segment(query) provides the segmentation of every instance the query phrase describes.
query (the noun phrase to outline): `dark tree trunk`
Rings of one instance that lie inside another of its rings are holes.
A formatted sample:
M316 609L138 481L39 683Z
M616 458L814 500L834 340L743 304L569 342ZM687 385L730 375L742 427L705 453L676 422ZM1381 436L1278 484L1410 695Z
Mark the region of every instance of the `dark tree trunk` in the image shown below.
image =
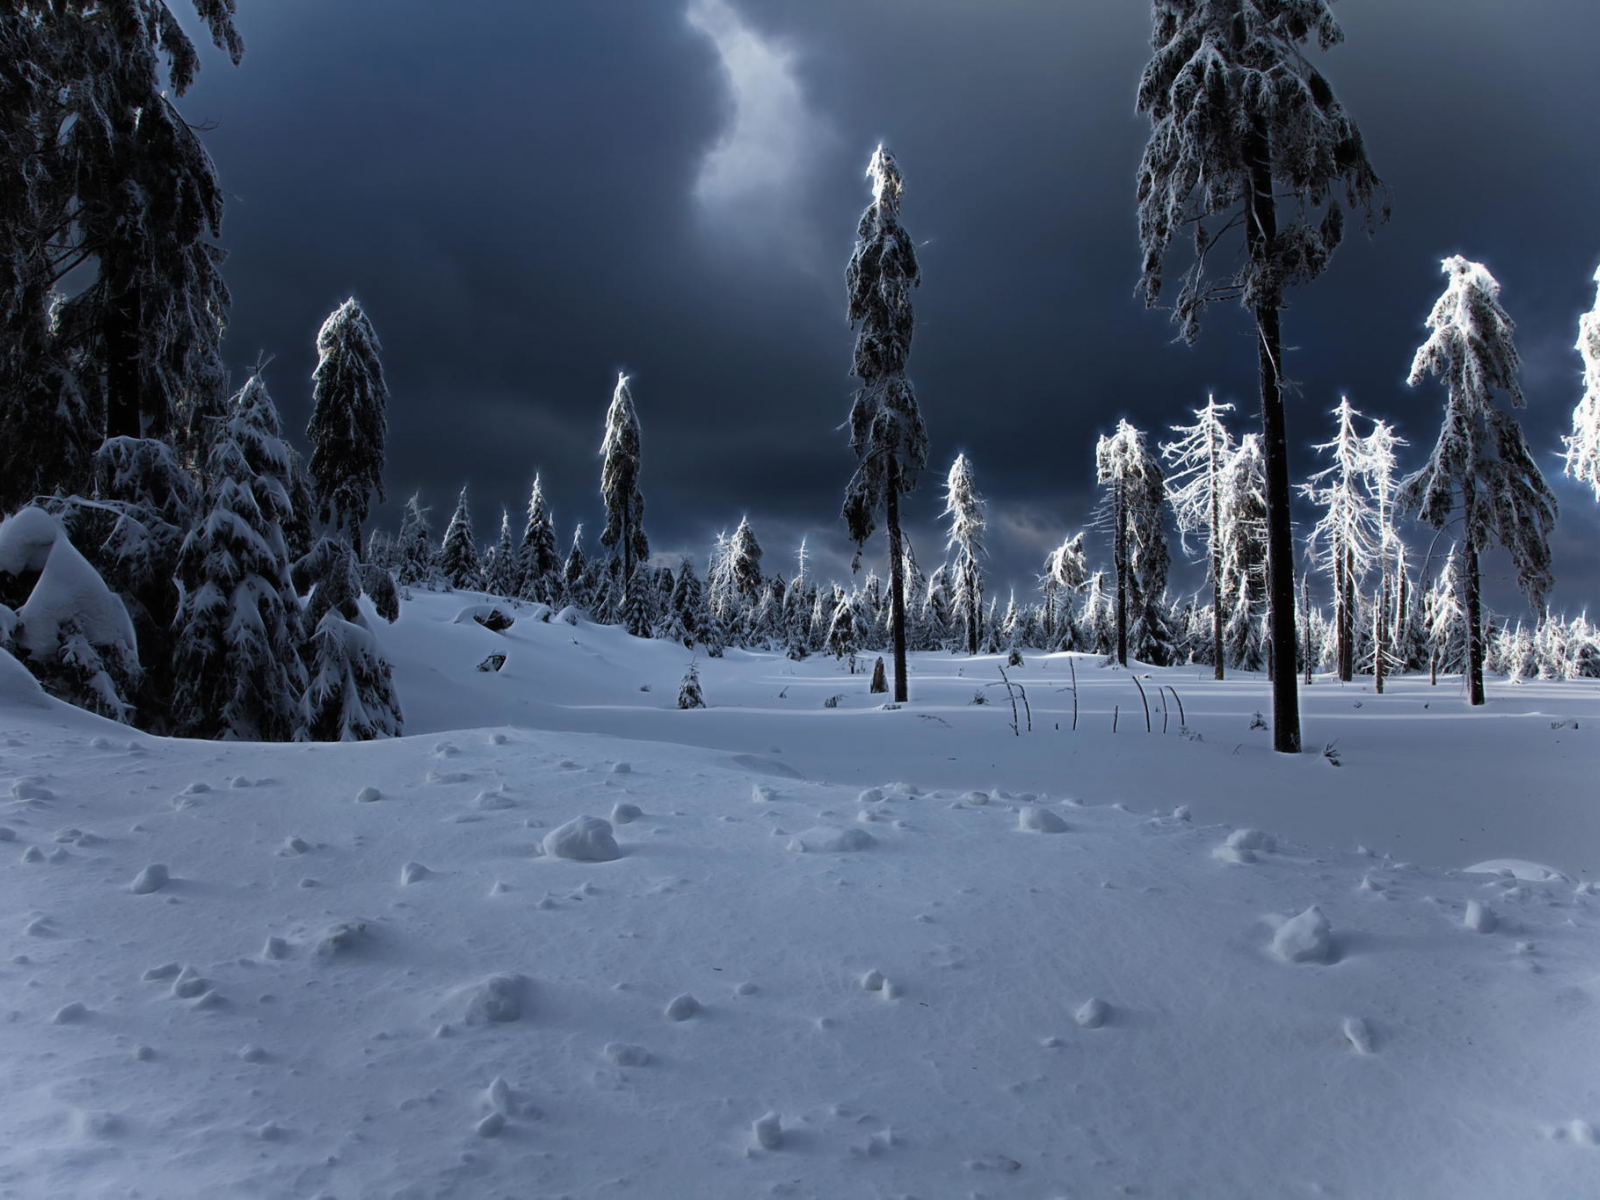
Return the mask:
M1114 562L1117 588L1115 617L1116 631L1116 660L1124 668L1127 664L1127 615L1128 563L1126 517L1123 499L1123 485L1116 482L1114 498Z
M1377 592L1376 601L1374 652L1374 681L1376 694L1383 694L1385 679L1385 657L1387 634L1387 580Z
M1485 704L1483 669L1484 651L1480 590L1479 556L1477 548L1469 540L1464 556L1464 578L1468 652L1468 679L1469 705L1480 706Z
M1213 586L1213 616L1212 623L1214 658L1214 680L1223 681L1225 677L1224 658L1224 619L1222 601L1221 556L1218 540L1220 533L1220 499L1217 489L1217 471L1215 437L1208 444L1211 505L1210 549Z
M890 592L891 622L893 627L894 699L896 703L905 703L908 699L903 553L898 504L900 485L899 465L891 458L888 468L886 483L886 529L889 545L890 567Z
M1294 671L1296 631L1290 500L1290 477L1282 386L1279 294L1274 287L1255 304L1266 483L1269 640L1272 663L1291 667L1273 670L1273 749L1283 753L1300 753L1301 739L1296 675ZM1265 264L1272 254L1277 231L1269 146L1264 131L1258 123L1250 153L1253 180L1246 218L1249 255L1255 264Z
M115 279L108 281L106 302L102 318L102 331L105 357L106 437L144 437L144 423L142 419L140 353L140 301L138 287L130 282L119 284Z
M1302 648L1301 652L1302 658L1303 681L1306 686L1311 686L1314 666L1313 659L1313 648L1311 640L1311 628L1309 598L1309 574L1301 573L1301 601L1298 619L1303 623Z
M1343 682L1351 682L1354 674L1354 585L1350 551L1341 545L1337 551L1336 582L1337 597L1336 614L1339 647L1338 652L1338 677Z

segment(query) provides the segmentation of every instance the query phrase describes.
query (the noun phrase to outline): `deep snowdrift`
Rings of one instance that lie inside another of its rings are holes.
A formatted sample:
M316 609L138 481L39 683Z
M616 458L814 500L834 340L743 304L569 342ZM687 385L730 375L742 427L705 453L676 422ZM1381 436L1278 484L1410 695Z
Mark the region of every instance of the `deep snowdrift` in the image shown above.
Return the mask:
M520 622L502 635L452 621L465 598L421 596L386 634L412 727L436 731L382 744L286 747L164 742L24 694L0 700L0 885L12 916L0 965L10 1049L0 1070L0 1192L21 1196L728 1196L1593 1196L1600 1095L1588 1054L1600 977L1600 896L1526 862L1460 875L1351 851L1416 836L1476 858L1539 859L1579 876L1595 845L1569 823L1550 854L1477 829L1555 824L1593 793L1595 689L1567 684L1493 688L1490 712L1464 716L1451 690L1407 683L1385 698L1321 683L1311 689L1310 736L1338 738L1345 765L1273 757L1249 724L1264 687L1157 672L1146 685L1175 680L1198 741L1149 733L1130 677L1079 659L1080 731L1072 735L1064 659L1011 672L1028 686L1036 733L1013 738L1003 689L970 706L993 661L919 659L914 705L890 712L834 664L735 654L702 664L709 711L670 707L688 654L603 629ZM607 824L621 857L593 862L548 854L556 830L582 816ZM1201 822L1232 804L1287 817L1232 830ZM1337 851L1296 833L1324 819ZM474 670L491 650L508 655L500 673ZM1474 781L1427 784L1443 770Z

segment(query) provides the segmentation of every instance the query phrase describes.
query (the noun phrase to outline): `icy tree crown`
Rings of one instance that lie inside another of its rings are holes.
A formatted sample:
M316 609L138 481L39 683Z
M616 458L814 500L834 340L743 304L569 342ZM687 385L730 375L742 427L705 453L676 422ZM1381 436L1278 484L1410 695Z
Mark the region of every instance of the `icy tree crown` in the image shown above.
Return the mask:
M1343 206L1365 209L1369 228L1388 214L1382 184L1368 161L1360 131L1300 48L1313 37L1324 51L1343 41L1328 0L1153 0L1153 53L1138 87L1136 110L1151 119L1151 134L1136 178L1144 266L1138 290L1153 307L1161 294L1164 257L1174 237L1192 227L1194 263L1185 274L1174 314L1186 341L1196 340L1205 304L1236 296L1248 306L1275 298L1284 286L1309 281L1322 272L1343 234ZM1264 162L1273 184L1294 194L1297 208L1260 256L1248 255L1237 271L1212 286L1205 259L1217 237L1246 220L1239 214L1215 230L1206 225L1246 201L1256 183L1252 173Z

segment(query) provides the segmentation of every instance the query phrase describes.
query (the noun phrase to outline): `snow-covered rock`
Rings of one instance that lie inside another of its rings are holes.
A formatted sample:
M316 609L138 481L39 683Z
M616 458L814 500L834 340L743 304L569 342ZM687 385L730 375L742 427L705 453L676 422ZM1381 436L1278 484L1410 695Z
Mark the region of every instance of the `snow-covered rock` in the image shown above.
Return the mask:
M774 1112L769 1112L752 1123L751 1131L754 1142L764 1150L773 1151L779 1149L783 1142L783 1135L780 1116Z

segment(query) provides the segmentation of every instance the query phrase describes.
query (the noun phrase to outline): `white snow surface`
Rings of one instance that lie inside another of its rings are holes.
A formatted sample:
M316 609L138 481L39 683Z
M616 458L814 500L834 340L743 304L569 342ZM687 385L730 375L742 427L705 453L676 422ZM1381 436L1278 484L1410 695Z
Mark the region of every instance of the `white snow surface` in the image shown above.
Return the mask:
M1392 679L1387 695L1321 680L1305 692L1308 754L1274 756L1249 714L1270 709L1259 677L1212 683L1193 669L1149 672L1180 692L1195 740L1169 735L1128 730L1132 681L1079 656L1079 731L1062 656L1033 655L1011 675L1029 688L1035 732L1013 737L1007 712L966 704L1000 659L914 655L911 704L889 711L835 661L739 653L701 663L708 710L668 708L688 652L600 627L520 620L502 635L453 621L464 598L418 594L383 638L414 736L379 744L266 746L157 740L11 686L0 687L0 874L0 984L8 1053L0 1059L0 1196L188 1196L878 1197L1243 1196L1461 1197L1595 1195L1600 1094L1588 1054L1600 995L1600 898L1591 891L1600 829L1592 801L1600 691L1586 683L1491 685L1488 709L1468 712L1454 687ZM637 805L621 858L599 865L539 853L548 834L573 818ZM1328 961L1287 962L1270 950L1286 919L1315 908L1334 929ZM854 831L859 813L872 816L870 853L790 853L788 843L816 828ZM1073 804L1069 837L1019 837L1019 807ZM1236 839L1274 848L1243 869L1212 857L1230 829L1265 832ZM162 890L135 895L128 882L157 862L170 868ZM475 672L490 639L509 656L501 673ZM1497 917L1491 930L1465 928L1469 902ZM662 1019L680 996L697 998L693 1020ZM1313 750L1336 736L1344 765L1334 770ZM1580 716L1580 728L1552 730L1547 712Z

